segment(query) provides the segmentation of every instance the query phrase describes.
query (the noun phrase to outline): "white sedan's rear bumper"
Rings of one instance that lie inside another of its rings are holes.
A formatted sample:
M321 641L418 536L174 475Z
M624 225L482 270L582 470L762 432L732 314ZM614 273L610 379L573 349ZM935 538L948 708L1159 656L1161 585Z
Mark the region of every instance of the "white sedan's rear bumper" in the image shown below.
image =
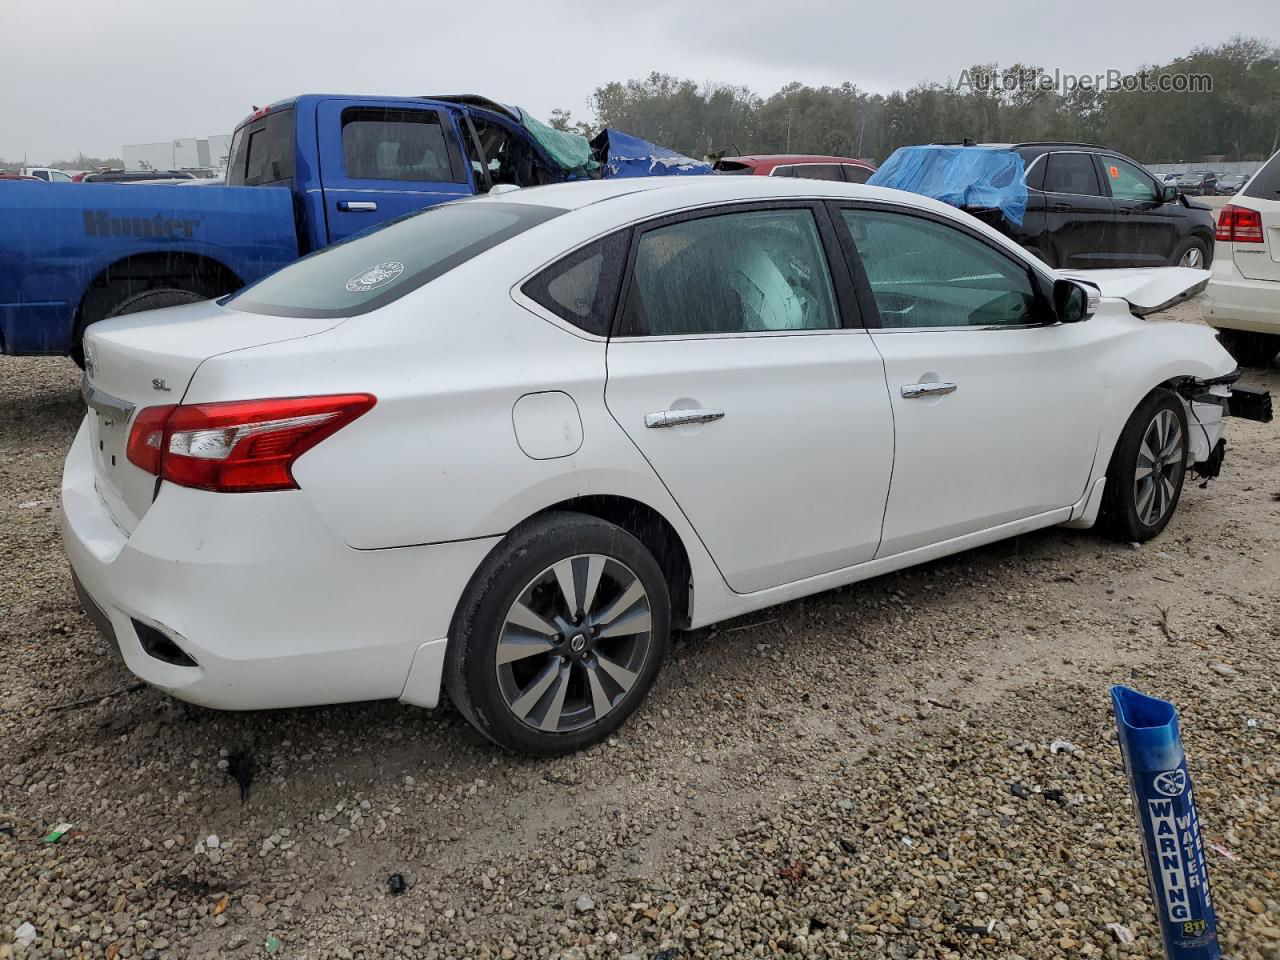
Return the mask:
M62 487L63 540L88 613L108 625L131 672L184 700L220 709L260 709L396 697L423 706L436 706L447 634L455 606L472 573L496 540L491 539L381 550L352 550L329 530L302 491L238 494L211 493L166 484L131 536L116 526L96 489L87 431L82 427L67 458ZM178 665L145 650L138 631L158 630L196 665Z
M1203 319L1214 328L1280 334L1280 282L1247 279L1238 270L1230 253L1225 250L1217 255L1212 265L1212 275L1202 299Z

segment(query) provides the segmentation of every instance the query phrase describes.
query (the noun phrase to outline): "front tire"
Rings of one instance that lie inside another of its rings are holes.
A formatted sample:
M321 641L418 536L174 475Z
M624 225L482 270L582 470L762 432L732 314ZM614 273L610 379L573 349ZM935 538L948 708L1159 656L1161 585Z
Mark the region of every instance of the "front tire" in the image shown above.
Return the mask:
M1243 366L1262 368L1268 367L1280 351L1280 335L1238 330L1219 330L1219 340L1236 361Z
M1157 536L1169 522L1178 503L1186 472L1188 426L1183 403L1177 395L1165 388L1158 388L1147 395L1131 416L1119 438L1108 468L1103 508L1103 528L1117 539L1130 542L1142 542Z
M652 686L669 646L671 612L668 587L657 561L639 540L618 526L586 515L566 512L543 516L513 531L480 566L460 603L446 653L444 681L452 702L481 733L512 752L556 757L581 750L610 736L634 712Z
M1197 238L1190 238L1181 244L1172 259L1172 265L1186 267L1203 270L1208 269L1208 255L1207 248L1204 242Z

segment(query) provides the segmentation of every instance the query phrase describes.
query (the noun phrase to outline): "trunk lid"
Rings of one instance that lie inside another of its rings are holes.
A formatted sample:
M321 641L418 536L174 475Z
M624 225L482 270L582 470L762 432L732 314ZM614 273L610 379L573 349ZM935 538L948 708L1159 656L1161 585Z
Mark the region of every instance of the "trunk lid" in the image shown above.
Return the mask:
M138 413L147 407L179 404L198 367L209 357L255 346L311 335L336 326L341 320L271 317L229 310L210 302L128 315L97 323L88 328L85 338L86 369L81 389L88 407L88 427L95 464L95 486L116 523L127 533L132 533L156 495L158 479L130 462L125 451L131 426Z
M1196 295L1204 289L1211 275L1210 271L1181 267L1158 267L1086 270L1058 270L1058 274L1069 279L1082 281L1097 288L1103 297L1123 299L1130 305L1131 312L1138 316L1144 316L1164 310Z

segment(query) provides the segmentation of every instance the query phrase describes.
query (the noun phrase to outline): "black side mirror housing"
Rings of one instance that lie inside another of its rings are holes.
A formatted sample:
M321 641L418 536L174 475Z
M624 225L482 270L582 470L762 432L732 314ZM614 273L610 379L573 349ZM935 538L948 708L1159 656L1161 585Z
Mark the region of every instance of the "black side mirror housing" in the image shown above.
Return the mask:
M1093 314L1090 305L1090 296L1084 287L1073 281L1065 279L1059 279L1054 282L1053 291L1053 305L1056 318L1061 323L1076 323L1085 321Z

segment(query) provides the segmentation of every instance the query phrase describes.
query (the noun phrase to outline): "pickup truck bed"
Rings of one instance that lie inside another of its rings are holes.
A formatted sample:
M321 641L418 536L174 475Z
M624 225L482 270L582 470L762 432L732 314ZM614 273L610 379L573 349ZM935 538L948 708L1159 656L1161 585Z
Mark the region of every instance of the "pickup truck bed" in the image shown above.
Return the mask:
M212 296L232 290L298 258L291 193L287 188L213 187L196 189L162 185L66 185L7 183L0 188L0 352L12 354L68 353L82 305L88 316L100 320L113 306L158 281L181 281Z

